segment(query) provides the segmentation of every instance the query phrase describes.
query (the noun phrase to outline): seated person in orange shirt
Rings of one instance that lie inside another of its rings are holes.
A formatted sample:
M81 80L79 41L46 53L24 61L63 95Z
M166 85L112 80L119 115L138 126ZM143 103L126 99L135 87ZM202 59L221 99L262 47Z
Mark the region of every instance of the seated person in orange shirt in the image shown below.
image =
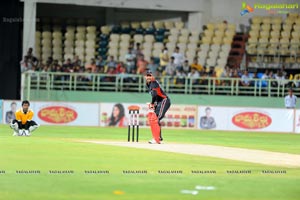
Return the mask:
M91 72L94 73L96 72L96 62L94 58L93 57L89 63L86 63L85 67L86 71L87 69L91 69Z
M137 61L136 66L137 64L137 74L142 74L146 71L148 63L144 58L144 55L139 55Z
M22 135L26 136L30 136L33 131L39 127L39 126L36 122L32 120L34 115L33 111L30 109L29 108L30 104L29 101L26 100L22 102L22 108L16 111L15 116L16 119L11 122L10 126L14 131L13 136L22 136Z
M202 72L203 70L203 66L199 64L198 65L198 60L199 59L195 58L194 57L193 62L190 66L192 67L190 68L195 68L198 72Z

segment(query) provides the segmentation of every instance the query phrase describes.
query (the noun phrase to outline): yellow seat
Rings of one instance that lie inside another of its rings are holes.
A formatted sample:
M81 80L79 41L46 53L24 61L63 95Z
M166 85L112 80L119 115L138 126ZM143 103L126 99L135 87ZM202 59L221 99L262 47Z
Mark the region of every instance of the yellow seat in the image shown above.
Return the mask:
M153 43L155 40L154 36L150 34L144 36L144 41L149 43Z
M215 29L215 25L210 23L206 25L207 29L213 31Z
M85 33L86 27L84 26L77 26L76 29L77 33Z
M254 30L259 31L261 27L260 24L252 24L251 27L251 31Z
M147 29L151 27L152 23L148 21L143 21L145 22L141 22L141 24L142 28Z
M188 36L184 35L180 35L182 36L179 36L178 41L181 43L187 43L188 40Z
M90 33L94 33L95 35L96 31L96 26L87 26L86 29L87 32Z
M176 21L178 22L175 22L175 26L177 29L181 29L184 28L184 23L180 21Z
M158 29L164 28L164 22L160 21L154 21L153 23L155 28Z
M140 28L140 23L138 22L131 22L131 26L133 29L137 29Z
M164 24L165 28L169 30L173 28L174 28L174 22L172 21L165 21Z
M260 24L262 21L262 17L259 16L256 16L252 17L252 18L251 22L252 20L252 24Z
M135 34L133 37L134 42L137 43L142 43L144 39L144 36L141 34Z
M264 24L271 24L271 18L269 17L263 17L262 22Z
M274 26L274 24L280 25L282 22L282 18L280 17L273 17L271 18L271 22Z
M109 35L109 34L111 30L112 29L108 26L101 26L101 28L100 29L102 34Z

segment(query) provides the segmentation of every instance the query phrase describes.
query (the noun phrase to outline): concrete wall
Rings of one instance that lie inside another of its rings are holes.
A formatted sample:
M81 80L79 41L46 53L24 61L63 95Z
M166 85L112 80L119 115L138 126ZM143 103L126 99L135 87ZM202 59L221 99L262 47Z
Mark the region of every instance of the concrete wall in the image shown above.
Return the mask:
M123 8L144 9L159 10L182 11L197 12L202 6L203 2L208 1L210 0L175 0L34 0L38 3L42 3L63 4L67 4L83 6L109 7L114 8ZM29 1L33 1L31 0L23 0L24 2Z
M127 103L131 102L140 103L147 103L152 99L148 93L132 93L100 92L88 92L66 91L52 91L48 93L45 91L38 91L32 90L30 96L30 100L51 101L59 101L82 102L118 102ZM177 104L188 104L216 106L236 106L255 107L278 108L284 108L284 99L272 97L272 98L263 97L243 96L220 96L198 95L193 95L171 94L169 96L172 103ZM24 98L28 98L26 95Z
M74 5L56 4L44 4L39 3L38 5L37 3L37 17L40 18L49 17L50 19L55 18L62 18L64 19L69 18L82 19L86 19L91 18L96 20L97 24L104 24L106 23L105 12L106 14L106 9L102 7L79 6Z

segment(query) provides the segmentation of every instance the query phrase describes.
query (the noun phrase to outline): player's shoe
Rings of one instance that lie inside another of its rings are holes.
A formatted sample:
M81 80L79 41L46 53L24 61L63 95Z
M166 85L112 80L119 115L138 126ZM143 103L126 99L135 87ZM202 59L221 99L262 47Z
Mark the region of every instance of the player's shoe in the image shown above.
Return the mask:
M159 143L158 143L153 139L147 142L150 144L161 144Z
M15 131L14 131L12 136L19 136L19 133Z
M24 133L25 131L25 136L30 136L31 135L29 131L30 130L25 130Z
M25 134L24 130L19 130L18 136L23 136Z

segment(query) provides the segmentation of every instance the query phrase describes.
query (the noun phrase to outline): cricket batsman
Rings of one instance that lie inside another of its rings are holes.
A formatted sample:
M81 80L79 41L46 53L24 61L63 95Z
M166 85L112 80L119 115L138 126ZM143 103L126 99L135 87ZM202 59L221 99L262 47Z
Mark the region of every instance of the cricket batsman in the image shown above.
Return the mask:
M34 115L34 112L30 109L29 108L30 104L29 101L26 100L22 102L22 108L18 109L15 113L15 119L11 122L10 126L14 131L13 136L30 136L33 131L39 127L39 126L36 122L32 120Z
M147 71L145 79L146 79L146 85L150 94L151 94L152 98L152 100L149 106L150 109L153 109L154 112L150 112L148 116L149 121L152 133L153 139L148 142L151 144L159 144L163 141L161 130L161 125L160 121L162 120L165 115L171 104L169 97L168 97L162 89L160 85L153 75L151 71Z

